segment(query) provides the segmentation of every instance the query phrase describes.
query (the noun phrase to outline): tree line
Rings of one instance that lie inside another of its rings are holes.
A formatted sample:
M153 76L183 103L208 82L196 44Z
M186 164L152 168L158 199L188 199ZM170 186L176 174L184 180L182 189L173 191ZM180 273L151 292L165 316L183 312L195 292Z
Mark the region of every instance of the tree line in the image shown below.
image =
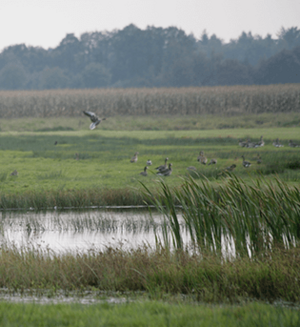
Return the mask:
M300 31L297 27L281 28L275 39L268 35L264 37L243 32L238 38L226 43L215 35L209 36L205 30L198 39L193 35L188 35L182 30L175 27L159 28L150 26L143 30L132 24L121 30L85 33L78 38L73 34L67 34L57 47L46 49L19 44L7 47L0 54L0 90L79 88L100 88L113 87L117 88L136 87L174 87L230 85L262 85L282 83L300 83Z

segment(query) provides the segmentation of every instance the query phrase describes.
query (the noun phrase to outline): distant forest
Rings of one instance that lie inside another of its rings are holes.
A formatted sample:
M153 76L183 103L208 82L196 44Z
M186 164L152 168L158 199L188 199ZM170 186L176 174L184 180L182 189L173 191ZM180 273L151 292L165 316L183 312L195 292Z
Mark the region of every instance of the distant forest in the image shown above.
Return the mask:
M284 83L300 83L300 31L296 26L286 29L282 27L275 39L268 35L264 38L260 36L243 32L238 38L226 43L215 35L209 36L205 30L199 39L187 34L182 30L175 27L164 28L148 27L144 30L140 29L134 25L130 25L121 30L85 33L78 38L73 34L67 34L56 48L44 49L40 47L28 47L23 44L10 46L4 49L0 54L0 90L36 90L66 88L109 88L146 87L172 87L234 85L262 85Z

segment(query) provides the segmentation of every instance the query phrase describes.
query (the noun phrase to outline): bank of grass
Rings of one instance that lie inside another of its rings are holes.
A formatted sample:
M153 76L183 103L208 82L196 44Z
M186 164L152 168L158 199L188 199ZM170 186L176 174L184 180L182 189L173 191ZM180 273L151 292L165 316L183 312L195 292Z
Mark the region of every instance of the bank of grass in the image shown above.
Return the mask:
M290 308L276 307L260 303L253 303L240 306L216 306L163 303L156 301L144 301L141 303L129 303L116 305L107 303L94 305L68 304L53 304L49 305L0 303L0 325L6 327L17 326L70 326L74 327L81 326L117 326L151 326L155 327L166 326L217 326L222 327L233 326L291 326L299 326L300 315L299 310L295 310Z
M220 256L205 251L197 255L182 251L171 252L161 247L154 250L145 246L132 250L125 250L121 248L108 248L104 251L99 251L93 247L85 253L77 252L66 252L58 254L51 251L29 246L18 248L11 244L1 246L0 257L1 262L0 271L0 287L9 292L24 292L49 296L55 296L56 292L64 291L66 295L72 291L82 292L91 291L108 291L129 292L146 291L151 298L163 300L166 294L185 294L191 296L194 300L209 303L238 303L247 300L257 300L273 302L279 300L294 302L300 302L300 281L299 277L300 261L299 248L287 249L276 247L256 258L240 257L228 262Z
M256 128L260 129L265 128L273 128L296 127L300 127L300 113L295 111L286 113L284 112L278 112L255 114L240 112L242 113L225 113L211 114L207 113L199 115L192 114L186 115L171 114L173 115L160 114L145 116L122 115L108 116L106 121L102 122L99 128L104 131L179 131L196 130L235 129L243 128L247 129ZM0 128L0 132L52 132L87 131L89 124L89 119L83 114L77 117L64 117L56 118L52 117L46 118L27 117L10 119L1 119Z

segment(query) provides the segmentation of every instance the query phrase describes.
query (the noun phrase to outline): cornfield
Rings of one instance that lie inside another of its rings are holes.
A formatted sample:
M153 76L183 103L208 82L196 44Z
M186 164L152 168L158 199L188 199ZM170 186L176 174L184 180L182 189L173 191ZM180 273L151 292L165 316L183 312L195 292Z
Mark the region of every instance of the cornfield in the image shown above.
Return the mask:
M44 117L77 117L82 115L82 110L88 110L96 112L101 116L128 115L154 115L161 114L166 115L173 114L186 115L209 114L256 114L268 112L300 112L300 84L286 84L284 85L254 86L234 86L186 88L151 88L129 89L92 89L70 90L18 91L0 91L0 118Z

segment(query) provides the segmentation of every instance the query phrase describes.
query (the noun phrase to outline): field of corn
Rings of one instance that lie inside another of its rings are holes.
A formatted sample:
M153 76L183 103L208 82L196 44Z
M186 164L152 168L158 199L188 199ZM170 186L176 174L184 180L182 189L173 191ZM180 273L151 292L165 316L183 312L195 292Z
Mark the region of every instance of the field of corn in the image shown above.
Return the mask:
M187 115L212 114L252 114L288 112L300 112L300 84L291 84L289 85L248 86L185 88L179 88L104 89L28 91L0 91L0 118L47 117L82 117L82 110L88 110L96 112L101 116L132 115Z

